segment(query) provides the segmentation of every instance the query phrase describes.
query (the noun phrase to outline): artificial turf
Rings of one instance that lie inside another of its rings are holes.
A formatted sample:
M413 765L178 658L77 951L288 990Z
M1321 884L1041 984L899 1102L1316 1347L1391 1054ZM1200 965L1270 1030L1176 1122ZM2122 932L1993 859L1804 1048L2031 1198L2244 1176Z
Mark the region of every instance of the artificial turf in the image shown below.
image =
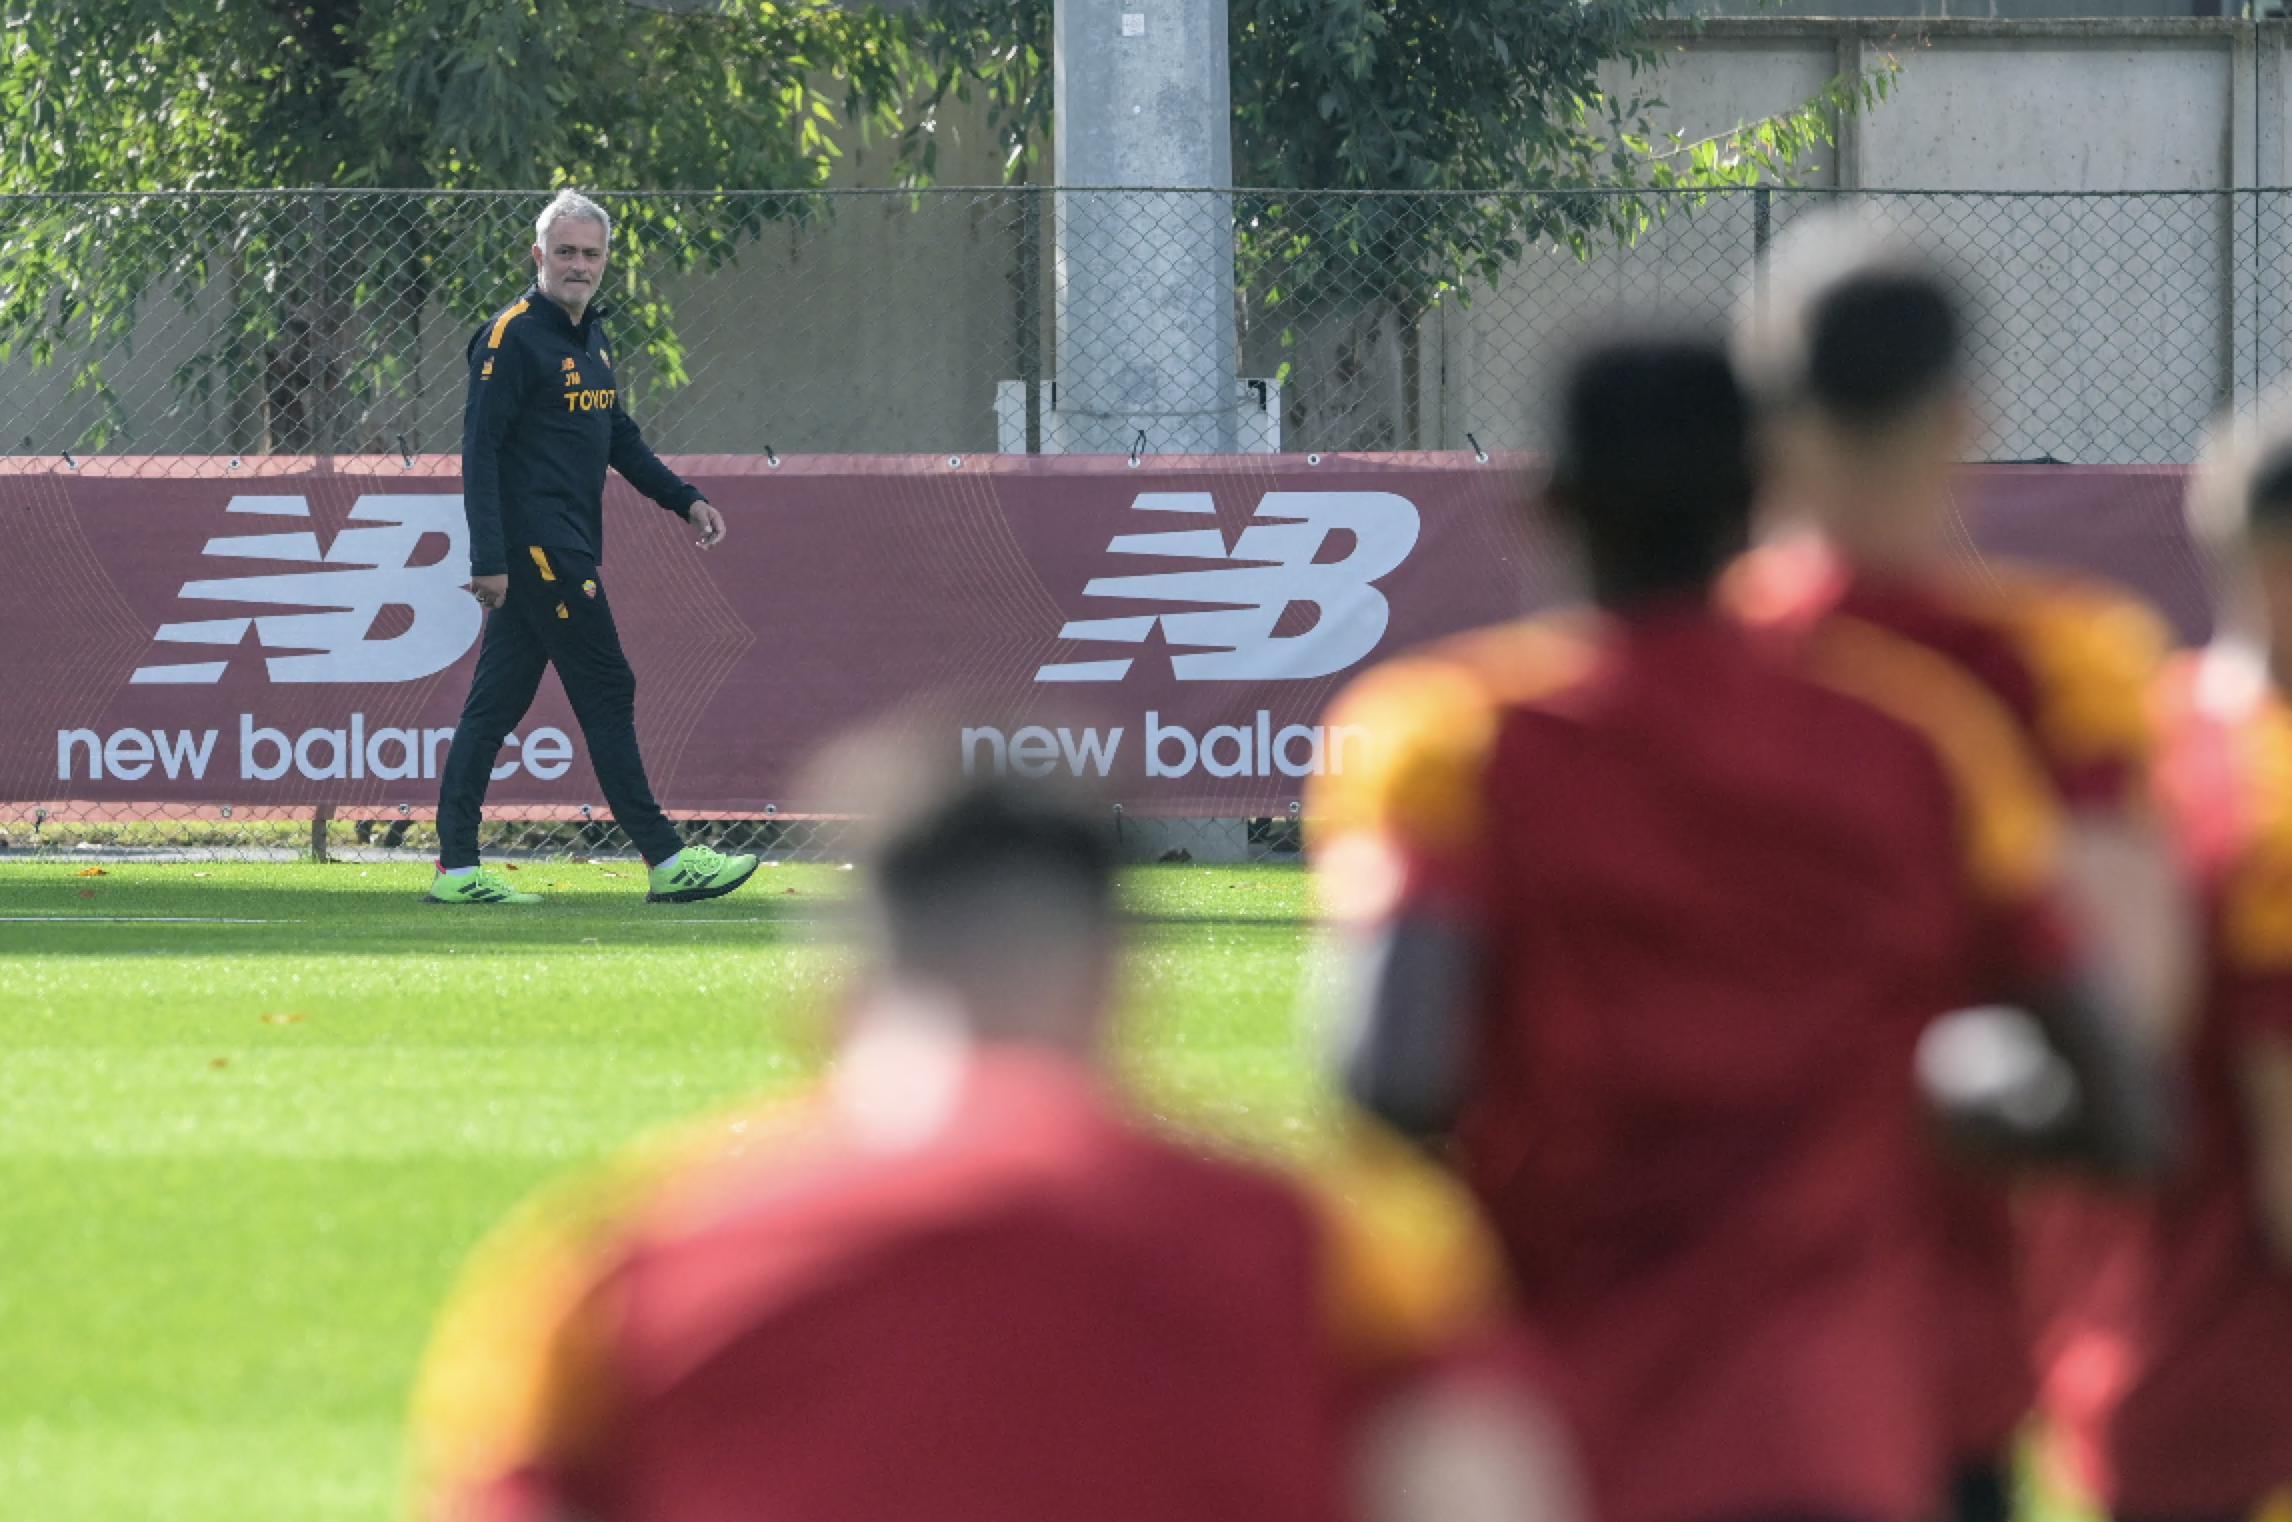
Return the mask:
M515 881L551 895L537 909L438 909L421 904L425 865L101 864L52 859L0 862L0 1481L6 1514L44 1522L380 1522L399 1510L401 1409L430 1318L465 1252L512 1204L546 1178L598 1158L638 1135L743 1095L802 1084L820 1059L825 1017L852 956L840 911L853 879L833 866L770 867L737 896L690 906L645 906L639 867L526 863ZM1125 885L1137 921L1123 1055L1147 1108L1277 1145L1310 1137L1326 1112L1304 1019L1311 933L1307 879L1293 868L1140 868Z

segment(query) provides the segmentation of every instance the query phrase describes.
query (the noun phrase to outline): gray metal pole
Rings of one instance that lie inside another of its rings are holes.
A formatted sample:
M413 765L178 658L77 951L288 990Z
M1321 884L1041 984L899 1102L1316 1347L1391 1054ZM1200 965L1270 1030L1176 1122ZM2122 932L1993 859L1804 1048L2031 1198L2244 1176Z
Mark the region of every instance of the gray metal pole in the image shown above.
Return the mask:
M1056 0L1054 17L1057 325L1056 329L1057 419L1063 453L1127 453L1141 430L1149 453L1222 453L1236 450L1238 384L1231 201L1230 96L1226 0ZM1089 187L1156 186L1149 194L1092 191Z

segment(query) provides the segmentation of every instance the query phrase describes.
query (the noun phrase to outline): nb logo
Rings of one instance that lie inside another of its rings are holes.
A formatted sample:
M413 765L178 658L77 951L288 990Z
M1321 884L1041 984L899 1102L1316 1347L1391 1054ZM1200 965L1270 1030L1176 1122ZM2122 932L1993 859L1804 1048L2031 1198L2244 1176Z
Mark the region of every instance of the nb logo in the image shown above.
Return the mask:
M209 557L317 563L329 569L190 581L178 593L184 600L273 605L328 611L231 617L163 624L154 637L163 644L225 647L239 645L251 626L265 650L303 653L267 655L268 676L277 683L382 683L418 680L446 668L473 646L482 626L482 612L464 589L468 556L466 520L459 495L369 495L360 497L350 512L351 522L322 554L314 531L249 534L209 539L202 552ZM135 684L202 684L219 682L231 661L227 658L140 666L131 679ZM229 512L308 519L308 502L300 496L236 496ZM425 534L442 534L450 542L442 559L417 567L410 563ZM385 608L394 606L410 612L411 621L389 637L370 637Z
M1169 644L1208 648L1171 657L1177 680L1308 679L1341 671L1370 655L1387 629L1390 606L1372 583L1400 566L1416 545L1420 529L1419 511L1405 497L1382 492L1272 492L1261 500L1255 518L1229 550L1216 526L1116 536L1107 548L1113 554L1217 561L1218 568L1093 578L1083 589L1088 597L1211 605L1199 611L1149 613L1068 622L1059 632L1064 640L1141 643L1159 622ZM1037 682L1120 681L1130 672L1133 657L1046 664L1037 670ZM1207 493L1143 493L1133 503L1134 512L1211 515L1213 502ZM1304 631L1277 636L1275 629L1292 603L1311 604L1316 618ZM1350 552L1333 559L1318 559L1334 533L1351 534Z

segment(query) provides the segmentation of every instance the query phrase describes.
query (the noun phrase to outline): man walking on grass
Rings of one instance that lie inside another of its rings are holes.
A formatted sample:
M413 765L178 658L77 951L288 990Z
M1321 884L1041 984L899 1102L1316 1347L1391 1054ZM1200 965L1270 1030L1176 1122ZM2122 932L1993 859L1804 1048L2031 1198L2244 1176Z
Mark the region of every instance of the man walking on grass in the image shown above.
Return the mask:
M554 664L584 736L596 778L616 819L650 867L648 902L684 902L720 896L741 886L757 869L756 857L685 845L651 793L634 729L635 680L619 640L602 579L602 497L608 464L653 502L691 523L704 550L723 540L726 525L719 511L655 455L620 402L596 291L608 259L610 220L600 206L568 189L547 205L536 225L535 284L472 336L463 444L463 470L474 598L489 611L480 657L442 777L438 822L442 849L428 901L453 904L540 902L479 863L478 828L488 783L503 739L527 712L545 668Z

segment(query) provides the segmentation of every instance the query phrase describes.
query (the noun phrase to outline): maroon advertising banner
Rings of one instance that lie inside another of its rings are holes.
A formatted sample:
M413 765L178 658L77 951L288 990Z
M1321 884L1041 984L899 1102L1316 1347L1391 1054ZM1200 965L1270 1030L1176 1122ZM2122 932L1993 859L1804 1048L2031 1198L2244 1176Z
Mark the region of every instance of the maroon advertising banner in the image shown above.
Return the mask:
M1275 815L1375 736L1327 732L1321 716L1335 690L1377 657L1567 596L1565 564L1529 521L1535 462L1526 457L1429 454L1129 460L1117 457L686 457L670 462L726 512L727 542L702 554L683 525L612 482L603 577L639 680L639 729L656 789L670 808L703 815L801 814L804 764L828 738L891 709L925 712L973 769L1094 778L1135 813L1174 816ZM16 562L0 615L0 801L427 809L475 657L484 617L467 593L467 545L455 459L117 459L0 463L0 500ZM2068 562L2127 582L2160 602L2186 638L2201 638L2208 618L2202 575L2180 527L2177 467L1990 467L1967 472L1961 504L1966 550ZM496 769L493 805L601 806L570 709L552 677Z

